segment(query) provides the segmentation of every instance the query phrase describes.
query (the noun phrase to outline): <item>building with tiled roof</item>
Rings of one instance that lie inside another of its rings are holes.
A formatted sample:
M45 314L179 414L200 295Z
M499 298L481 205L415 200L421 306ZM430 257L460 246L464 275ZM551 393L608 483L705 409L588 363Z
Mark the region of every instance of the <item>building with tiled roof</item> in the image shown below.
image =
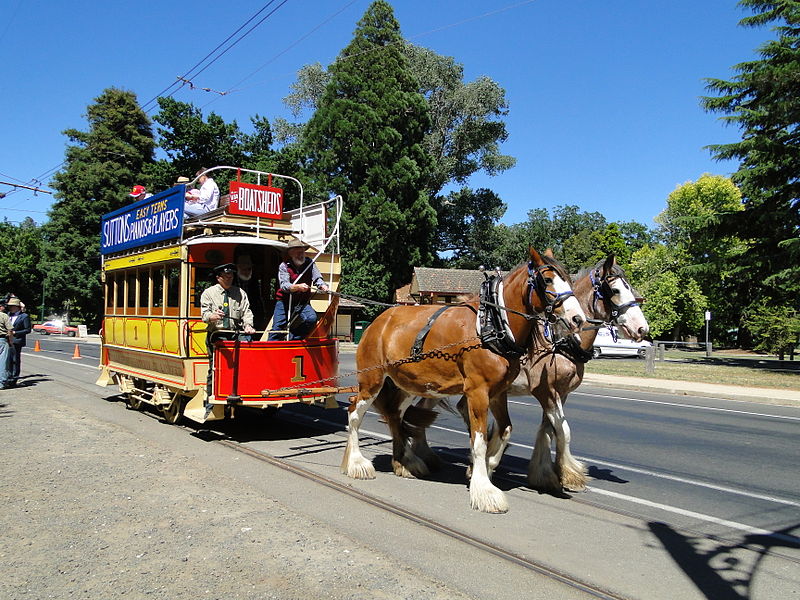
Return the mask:
M482 272L478 270L466 270L420 267L415 267L411 283L398 289L395 294L396 302L406 304L450 304L457 301L457 297L464 294L479 293L480 287L485 278Z

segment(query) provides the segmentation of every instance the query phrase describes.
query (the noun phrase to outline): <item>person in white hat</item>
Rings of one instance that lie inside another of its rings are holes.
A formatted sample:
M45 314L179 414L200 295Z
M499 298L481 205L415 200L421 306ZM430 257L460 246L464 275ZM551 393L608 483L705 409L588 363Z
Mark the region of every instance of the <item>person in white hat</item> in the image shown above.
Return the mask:
M8 378L6 384L7 387L15 387L20 376L21 358L22 348L26 346L26 340L27 334L31 333L32 327L30 318L26 313L22 312L22 304L18 297L12 297L7 302L7 307L9 320L13 336L12 344L10 349Z
M9 361L9 352L13 342L13 334L8 315L6 313L6 302L4 299L0 301L0 389L7 389L8 370L7 366Z
M325 292L329 291L316 264L309 258L305 256L305 251L309 246L298 239L292 239L287 246L288 259L279 265L278 276L279 287L277 291L272 330L268 339L272 341L286 339L293 340L301 339L310 333L317 321L317 315L310 303L312 285Z

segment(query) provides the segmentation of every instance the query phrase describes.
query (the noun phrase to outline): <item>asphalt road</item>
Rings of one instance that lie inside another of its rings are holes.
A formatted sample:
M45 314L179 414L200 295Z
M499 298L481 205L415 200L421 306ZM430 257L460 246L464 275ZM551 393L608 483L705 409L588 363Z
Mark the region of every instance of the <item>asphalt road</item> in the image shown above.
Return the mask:
M443 471L426 481L397 480L391 473L386 427L370 414L361 430L365 454L374 460L378 472L376 481L353 482L339 474L345 418L343 410L326 411L312 407L283 408L265 434L222 428L220 433L255 449L285 458L377 496L388 498L431 518L469 531L627 597L656 598L783 598L800 590L800 493L795 465L800 435L800 409L737 401L583 386L570 396L565 410L572 429L572 453L586 464L593 479L587 491L558 497L538 494L525 487L525 474L541 412L534 399L512 398L510 411L514 427L512 442L494 481L508 493L511 510L501 517L476 514L469 509L463 477L468 458L468 442L461 419L444 411L429 432L430 445L448 461ZM87 378L88 366L97 364L98 346L50 336L42 341L42 351L34 355L29 347L22 363L27 383L45 385L62 377ZM341 373L355 371L353 354L341 354ZM72 359L76 342L83 358ZM343 378L341 386L353 381Z

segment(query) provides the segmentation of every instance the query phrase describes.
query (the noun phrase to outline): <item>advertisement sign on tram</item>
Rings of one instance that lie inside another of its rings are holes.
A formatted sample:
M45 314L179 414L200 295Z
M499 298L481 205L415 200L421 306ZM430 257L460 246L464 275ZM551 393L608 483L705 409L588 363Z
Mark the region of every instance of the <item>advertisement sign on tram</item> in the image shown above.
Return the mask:
M101 241L101 255L156 242L180 237L183 223L183 214L185 185L179 185L102 216Z
M235 181L230 181L230 190L228 211L232 214L245 215L274 219L281 219L283 211L283 190L279 188L244 183Z

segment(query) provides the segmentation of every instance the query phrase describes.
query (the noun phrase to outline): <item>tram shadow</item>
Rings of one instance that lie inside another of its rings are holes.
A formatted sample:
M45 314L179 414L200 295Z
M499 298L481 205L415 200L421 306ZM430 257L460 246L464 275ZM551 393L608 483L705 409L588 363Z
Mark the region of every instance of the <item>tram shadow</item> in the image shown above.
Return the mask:
M756 579L762 562L777 550L783 548L800 549L800 542L795 534L799 526L789 527L774 532L770 535L758 534L746 534L739 543L725 544L706 536L692 537L684 535L667 524L660 522L649 522L648 526L655 537L669 554L675 563L693 582L697 589L705 598L717 600L743 600L754 596L753 583Z
M316 405L297 404L276 409L240 408L235 419L211 422L202 425L188 423L195 431L194 435L203 439L218 439L225 438L238 443L280 441L288 441L341 432L346 429L346 412L338 409L326 409Z

